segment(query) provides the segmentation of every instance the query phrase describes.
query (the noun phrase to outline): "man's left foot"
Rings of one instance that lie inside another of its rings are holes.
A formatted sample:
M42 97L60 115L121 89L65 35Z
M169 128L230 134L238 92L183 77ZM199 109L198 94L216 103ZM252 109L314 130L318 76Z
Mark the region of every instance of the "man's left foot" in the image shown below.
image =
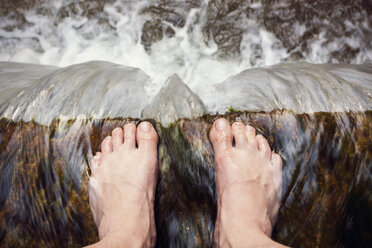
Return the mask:
M220 118L214 122L210 132L210 139L213 146L216 172L217 196L217 217L215 226L214 241L216 247L284 247L270 239L272 229L278 214L278 210L280 206L280 198L282 183L282 160L280 156L272 151L266 139L261 135L256 135L256 131L251 125L245 125L240 122L235 122L230 126L229 122L225 119Z

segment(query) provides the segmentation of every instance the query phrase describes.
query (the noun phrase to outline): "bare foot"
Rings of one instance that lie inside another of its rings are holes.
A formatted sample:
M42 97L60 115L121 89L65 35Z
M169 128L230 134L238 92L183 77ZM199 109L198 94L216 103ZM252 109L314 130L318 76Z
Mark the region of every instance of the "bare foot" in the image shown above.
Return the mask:
M282 161L280 156L271 150L267 140L261 135L256 135L255 128L236 121L231 127L226 119L218 119L214 123L210 132L210 139L212 143L214 151L216 171L218 206L218 210L214 236L215 245L219 247L280 247L281 245L275 242L270 239L272 228L276 220L280 203L280 199L282 183ZM235 146L233 146L233 138L235 142Z
M101 151L92 159L92 173L89 184L89 196L90 204L94 219L99 231L100 242L93 245L99 247L152 247L155 245L156 233L154 215L154 198L157 179L157 148L158 136L153 126L147 122L141 122L137 129L134 124L126 124L123 128L116 128L112 131L112 135L105 138L101 145Z

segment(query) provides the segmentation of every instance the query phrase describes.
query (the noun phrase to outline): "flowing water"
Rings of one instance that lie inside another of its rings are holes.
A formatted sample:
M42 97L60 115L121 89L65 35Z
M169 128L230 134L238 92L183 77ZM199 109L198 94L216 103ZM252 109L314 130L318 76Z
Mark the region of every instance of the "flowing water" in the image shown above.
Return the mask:
M157 1L54 1L0 0L0 71L0 247L77 247L95 242L98 238L89 207L87 189L90 171L90 161L103 139L115 127L131 121L149 120L155 125L159 135L159 177L155 206L157 233L157 247L211 247L216 213L216 200L213 153L208 137L209 128L216 118L223 115L232 122L238 120L251 124L268 139L271 146L284 159L282 204L272 237L278 242L295 247L372 247L372 241L372 32L372 1L366 0L325 2L305 0L267 1L263 0Z

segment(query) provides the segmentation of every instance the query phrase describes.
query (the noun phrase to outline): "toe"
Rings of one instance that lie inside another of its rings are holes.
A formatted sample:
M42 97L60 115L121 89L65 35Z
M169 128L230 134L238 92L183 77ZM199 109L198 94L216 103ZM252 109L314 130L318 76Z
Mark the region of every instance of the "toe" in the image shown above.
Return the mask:
M229 152L232 148L232 131L229 122L225 119L219 118L221 119L216 120L213 125L210 132L210 139L213 146L214 153L216 161L227 157L229 153Z
M272 152L271 159L271 167L273 178L274 183L276 188L277 188L279 197L281 195L282 179L282 160L281 156L274 152Z
M99 152L97 152L95 156L92 158L90 166L91 172L94 173L95 171L101 163L102 158L102 154Z
M245 127L243 123L241 122L234 122L232 125L232 132L235 142L235 147L238 148L245 148L247 145L247 137L245 133Z
M261 135L257 135L256 138L258 146L258 148L261 154L266 157L269 158L271 157L271 149L266 138L265 138Z
M248 143L249 146L254 148L258 148L257 143L256 136L256 132L255 128L251 127L253 126L247 125L245 127L245 131Z
M129 123L124 125L124 143L125 147L132 149L135 149L136 145L136 127L134 123Z
M112 154L112 138L111 136L107 136L102 142L101 145L102 157L104 157L110 154L111 152Z
M118 149L123 143L123 129L118 127L116 128L112 131L112 139L113 149L114 151Z
M97 152L95 156L93 158L98 165L100 165L102 161L102 153L101 152Z
M158 136L155 129L152 125L152 124L146 121L140 123L137 129L137 139L138 149L143 151L147 153L152 153L156 154L157 150Z

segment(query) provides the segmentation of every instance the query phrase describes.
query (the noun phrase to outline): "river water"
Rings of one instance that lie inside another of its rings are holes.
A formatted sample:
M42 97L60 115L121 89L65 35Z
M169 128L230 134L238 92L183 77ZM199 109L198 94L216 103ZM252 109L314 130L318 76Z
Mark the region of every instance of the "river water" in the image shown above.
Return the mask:
M295 247L372 247L372 63L372 2L368 0L326 2L305 0L295 1L238 0L134 1L36 1L1 1L0 9L0 247L77 247L95 242L98 238L88 204L87 184L90 171L90 160L104 137L115 127L130 121L151 120L160 135L159 154L159 179L156 198L157 247L211 247L216 211L213 153L207 135L213 120L222 115L232 122L237 120L251 124L268 139L271 146L284 159L282 204L273 235L274 240Z
M74 0L58 1L37 1L17 0L15 1L2 1L0 11L0 57L2 61L10 61L62 66L66 66L93 60L102 60L142 69L158 87L153 91L157 92L166 79L175 73L194 91L208 90L211 85L219 82L247 68L271 65L287 61L297 61L302 60L313 63L372 63L371 26L372 3L368 0L342 1L283 0L279 1L251 0L241 0L225 1L221 0L149 1L144 0L134 1L78 1Z

